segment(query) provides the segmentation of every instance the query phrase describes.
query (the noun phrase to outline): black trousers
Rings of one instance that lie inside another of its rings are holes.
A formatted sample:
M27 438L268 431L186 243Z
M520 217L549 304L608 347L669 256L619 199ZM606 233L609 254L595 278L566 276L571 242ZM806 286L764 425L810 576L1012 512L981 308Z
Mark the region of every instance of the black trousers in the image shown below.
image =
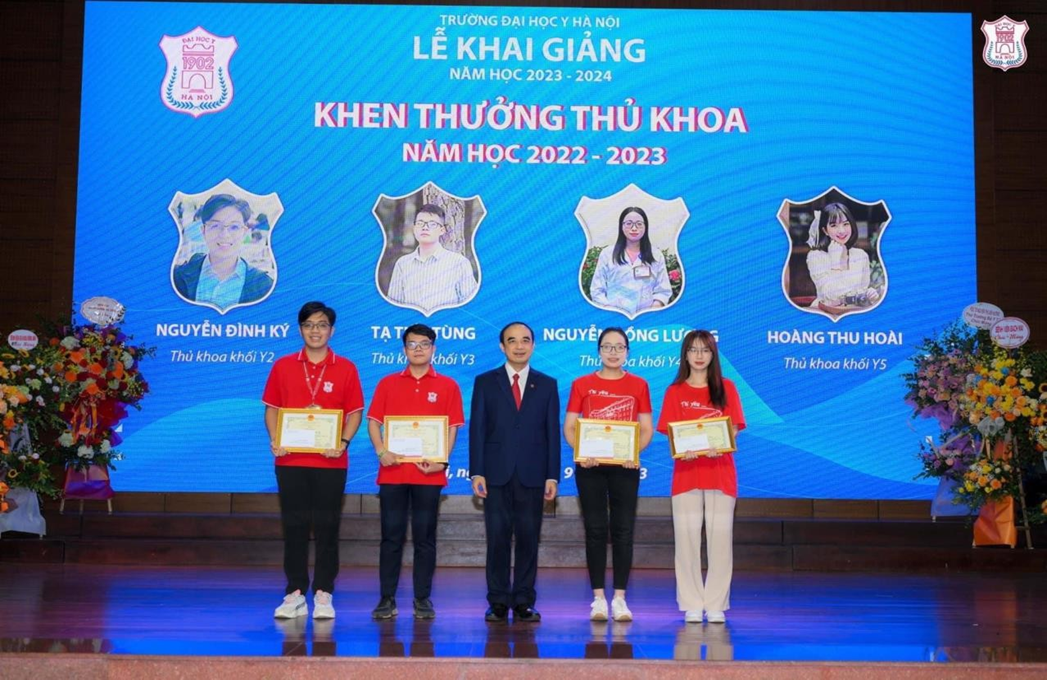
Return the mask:
M542 522L544 501L544 487L524 487L514 473L508 484L501 486L489 486L484 505L484 511L487 545L486 574L488 589L488 603L509 606L533 606L536 600L535 585L537 570L539 536ZM511 586L510 581L511 548L515 534L515 565Z
M429 598L436 565L436 536L441 486L417 484L381 484L379 491L381 526L380 561L379 566L381 597L395 597L402 566L403 547L406 539L408 516L410 516L414 554L413 581L415 599Z
M308 565L310 528L315 539L315 569L312 587L332 594L339 569L339 530L347 470L283 466L276 466L276 474L284 540L284 569L287 579L286 594L299 590L304 594L308 592L310 584Z
M605 589L606 549L609 532L612 544L613 574L613 587L617 590L626 590L633 562L633 544L640 471L611 465L588 468L575 467L576 482L585 531L586 558L592 589Z

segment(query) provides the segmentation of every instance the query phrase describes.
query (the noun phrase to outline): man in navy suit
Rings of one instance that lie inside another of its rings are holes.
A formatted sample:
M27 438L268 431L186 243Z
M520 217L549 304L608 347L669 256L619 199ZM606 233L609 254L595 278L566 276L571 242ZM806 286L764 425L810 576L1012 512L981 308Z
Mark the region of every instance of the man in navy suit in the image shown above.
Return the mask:
M542 616L534 609L538 548L544 502L555 499L560 471L560 406L556 379L529 368L529 363L534 347L534 331L524 322L513 322L501 330L500 346L507 360L505 365L477 376L474 383L469 427L470 469L474 494L483 499L487 545L486 571L489 607L484 618L490 622L506 622L511 607L516 622L539 622ZM510 586L510 548L514 532L516 541L514 579Z

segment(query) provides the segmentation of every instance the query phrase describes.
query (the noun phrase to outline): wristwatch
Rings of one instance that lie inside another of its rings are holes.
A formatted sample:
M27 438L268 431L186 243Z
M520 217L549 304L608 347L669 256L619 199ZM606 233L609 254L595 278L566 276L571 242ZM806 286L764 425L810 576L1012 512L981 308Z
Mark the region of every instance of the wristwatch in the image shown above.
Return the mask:
M385 455L388 451L387 450L383 448L383 449L377 451L376 454L378 458L380 458Z
M343 444L346 449L349 446L350 442L350 440L345 438L342 438L341 441Z

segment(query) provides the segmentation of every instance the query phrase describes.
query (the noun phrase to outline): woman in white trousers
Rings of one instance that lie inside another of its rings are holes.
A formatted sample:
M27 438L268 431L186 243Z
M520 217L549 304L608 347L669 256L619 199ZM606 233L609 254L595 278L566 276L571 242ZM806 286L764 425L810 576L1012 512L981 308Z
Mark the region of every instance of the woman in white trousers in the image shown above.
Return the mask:
M678 604L688 623L701 623L704 617L711 623L724 623L730 604L730 589L733 570L733 522L737 491L737 477L732 453L718 450L699 442L691 442L693 449L676 451L672 487L672 504L675 540L675 564ZM667 435L670 423L728 416L735 433L745 428L744 415L739 397L733 382L722 376L716 340L707 330L693 330L684 337L681 347L680 370L665 394L657 430ZM707 537L708 568L704 581L700 556L703 526Z

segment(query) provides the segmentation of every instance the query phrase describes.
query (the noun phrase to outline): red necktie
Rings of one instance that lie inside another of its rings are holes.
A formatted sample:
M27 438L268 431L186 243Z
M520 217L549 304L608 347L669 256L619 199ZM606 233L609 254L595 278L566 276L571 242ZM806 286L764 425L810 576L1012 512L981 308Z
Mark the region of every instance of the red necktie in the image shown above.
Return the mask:
M522 401L522 397L519 384L519 373L513 375L512 391L516 406L519 411Z

